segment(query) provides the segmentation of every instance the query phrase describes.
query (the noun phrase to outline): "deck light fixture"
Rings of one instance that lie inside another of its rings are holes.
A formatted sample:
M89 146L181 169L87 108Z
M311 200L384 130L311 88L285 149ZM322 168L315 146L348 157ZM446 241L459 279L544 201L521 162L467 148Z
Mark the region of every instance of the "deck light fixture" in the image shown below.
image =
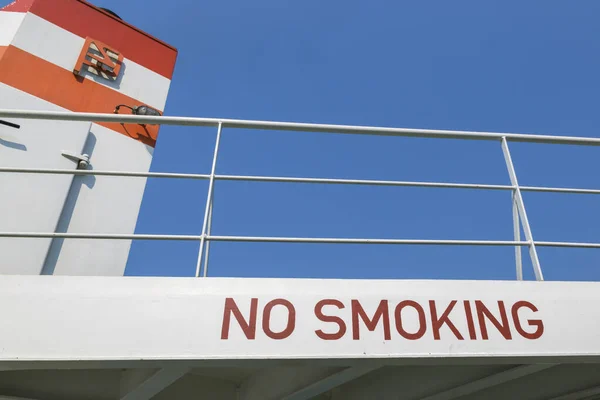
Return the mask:
M162 116L161 115L160 111L146 105L141 105L132 107L124 104L119 104L121 105L117 105L114 111L115 114L119 114L118 113L121 107L124 107L130 109L134 115L160 116Z
M127 108L131 110L132 114L136 115L149 116L161 116L162 114L157 110L149 106L145 105L133 106L133 107L123 104L119 104L121 105L117 105L114 111L115 114L118 114L121 107ZM147 125L157 125L151 123ZM144 126L147 124L139 124Z

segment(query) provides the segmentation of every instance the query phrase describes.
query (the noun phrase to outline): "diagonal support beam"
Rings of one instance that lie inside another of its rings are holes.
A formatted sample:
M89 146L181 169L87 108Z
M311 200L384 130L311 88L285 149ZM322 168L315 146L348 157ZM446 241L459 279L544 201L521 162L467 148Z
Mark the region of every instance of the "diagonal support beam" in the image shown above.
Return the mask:
M421 399L422 400L450 400L475 393L483 390L492 387L520 378L527 376L552 367L558 364L536 364L534 365L525 365L517 367L473 381L468 383Z
M10 396L6 396L0 395L0 400L36 400L38 399L28 398L20 397Z
M187 368L163 368L147 375L147 376L140 379L138 383L133 385L129 382L130 388L121 391L121 400L148 400L160 392L186 374L191 369Z
M512 198L513 216L513 220L514 240L520 243L521 239L520 234L521 230L519 218L519 214L515 191L513 191ZM516 277L519 281L523 280L522 255L521 246L515 246Z
M204 217L200 244L195 277L199 277L202 271L202 260L204 253L204 248L207 236L207 232L212 219L212 205L216 168L220 142L222 129L222 123L219 123L217 133L210 176ZM203 277L207 277L208 265L205 261Z
M331 375L304 388L284 397L283 400L308 400L333 389L348 382L377 369L381 368L382 365L367 364L363 366L351 367Z
M501 144L509 176L511 183L514 188L514 201L515 201L518 213L522 222L523 229L526 239L529 243L529 248L530 256L536 280L540 281L544 280L536 248L527 214L525 208L524 202L518 181L508 145L507 138L503 136Z
M600 395L600 386L596 386L587 389L569 393L550 399L551 400L582 400L591 398L596 395Z

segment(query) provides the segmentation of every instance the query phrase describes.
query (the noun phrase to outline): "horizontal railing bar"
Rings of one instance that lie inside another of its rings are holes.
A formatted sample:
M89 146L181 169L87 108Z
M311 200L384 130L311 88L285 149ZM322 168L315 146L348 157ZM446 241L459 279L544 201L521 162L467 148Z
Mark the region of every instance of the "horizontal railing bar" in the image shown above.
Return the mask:
M55 174L78 175L89 175L125 177L141 177L164 178L200 179L208 179L210 175L204 174L174 173L148 172L138 172L116 171L89 170L69 169L54 169L32 168L22 168L0 167L0 173L24 173Z
M583 189L573 188L566 188L548 187L526 186L519 186L521 191L538 192L547 192L560 193L583 194L600 194L600 189L589 189L581 188Z
M205 240L229 242L262 242L267 243L271 242L296 243L349 244L405 244L438 245L458 245L521 246L525 246L530 243L523 241L505 241L483 240L437 240L403 239L374 239L352 238L305 238L283 237L260 237L238 236L206 236ZM9 238L59 238L82 239L103 239L128 240L201 240L202 235L171 235L149 234L95 234L73 233L49 233L27 232L0 232L0 238L4 237Z
M600 248L600 243L575 242L565 242L543 241L535 241L536 246L541 247L546 247L581 248Z
M328 184L351 185L391 186L408 186L421 187L444 188L455 188L493 190L512 190L513 186L507 185L479 184L457 183L431 182L405 181L381 180L346 179L324 178L277 177L271 176L255 176L233 175L216 175L215 178L221 180L271 182L286 183L307 183Z
M385 180L344 179L328 178L313 178L291 177L234 175L215 175L215 180L234 181L293 183L334 184L347 185L395 186L412 187L449 188L489 190L514 190L513 186L509 185L436 182L403 181ZM92 175L105 176L128 177L168 178L181 179L197 179L204 180L209 179L209 174L170 173L152 172L136 172L116 171L64 169L24 168L0 167L0 173L26 173L78 175ZM538 192L547 192L581 194L600 194L600 189L570 188L552 187L520 186L521 191Z
M416 239L375 239L353 238L319 238L277 237L260 237L238 236L208 236L207 239L212 241L235 242L290 243L309 243L332 244L393 244L416 245L460 245L483 246L527 246L530 242L522 241L482 240L438 240Z
M332 133L416 137L455 139L486 140L501 140L504 136L508 141L538 143L600 146L600 138L542 135L534 134L501 133L489 132L442 130L378 127L282 122L207 118L126 115L101 113L78 113L49 111L9 110L0 110L0 118L13 118L82 121L131 123L169 125L204 126L217 127L220 123L225 128L277 130Z
M0 232L0 238L54 238L77 239L95 239L118 240L158 240L197 241L201 240L201 235L172 235L150 234L128 234L76 233L49 233L27 232Z
M241 236L206 236L205 240L227 242L295 243L336 244L386 244L409 245L457 245L480 246L527 246L531 243L525 241L495 240L471 240L417 239L385 239L345 238L320 238L298 237L263 237ZM164 240L187 241L201 241L202 235L127 234L78 233L51 233L29 232L0 232L0 238L50 238L83 239L130 240ZM535 246L548 247L593 248L600 248L600 243L572 242L535 241Z
M327 238L305 238L283 237L259 237L237 236L209 236L205 239L213 241L233 242L294 243L312 243L335 244L387 244L410 245L458 245L481 246L527 246L531 243L527 241L487 240L444 240L412 239L381 239ZM570 242L534 241L535 245L545 247L596 248L600 248L600 243Z
M287 177L265 176L228 175L215 175L215 180L242 181L275 182L284 183L307 183L330 184L362 185L385 186L408 186L442 188L457 188L491 190L512 190L513 186L507 185L481 184L455 183L435 182L399 181L348 179L318 178ZM108 171L84 170L29 168L0 167L0 173L29 173L52 174L94 175L124 177L142 177L165 178L198 179L209 179L210 175L204 174L141 172Z

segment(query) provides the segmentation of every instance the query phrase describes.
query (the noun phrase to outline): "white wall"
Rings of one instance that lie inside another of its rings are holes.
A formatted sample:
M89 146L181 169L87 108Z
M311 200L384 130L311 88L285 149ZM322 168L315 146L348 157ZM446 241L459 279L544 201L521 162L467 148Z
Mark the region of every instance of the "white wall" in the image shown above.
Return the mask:
M17 232L54 232L70 188L73 177L69 175L55 175L0 173L0 231ZM76 169L76 164L60 154L64 150L80 154L90 129L90 123L30 120L9 120L22 125L20 130L0 125L0 167ZM22 239L0 238L0 274L40 274L51 239ZM0 83L0 108L13 108L62 111L59 107Z
M134 232L146 182L145 178L100 177L86 176L52 175L0 173L0 180L0 231L55 232L86 233L115 233L130 234ZM19 120L23 127L19 130L0 126L0 166L75 169L76 164L61 155L62 150L90 155L91 168L98 170L137 171L149 171L153 148L99 125L82 122ZM129 240L37 239L2 239L0 241L0 274L110 275L123 275L131 243ZM0 108L10 108L40 110L62 110L57 106L0 83Z
M111 233L130 234L134 232L147 178L116 177L108 176L75 177L72 191L66 206L59 230L74 233ZM57 275L123 275L129 252L131 240L67 239L55 241L47 262L45 273L53 273ZM98 170L125 171L149 171L153 148L93 123L86 151L90 155L91 168Z
M3 19L7 19L10 23L18 28L18 33L15 29L8 33L14 36L10 44L33 55L69 71L73 70L85 41L85 39L30 13L25 14L0 12L0 45L2 45L2 37L6 36L7 29L2 25ZM115 82L104 79L92 74L85 74L83 78L92 80L101 85L106 86L128 96L136 99L140 102L162 110L165 106L170 85L170 80L149 69L142 66L125 57L119 78ZM17 17L7 18L1 14L14 14L21 15L20 20ZM16 23L20 21L20 25Z
M24 13L10 12L6 12L0 11L0 46L8 46L11 42L23 21L26 14Z
M0 174L0 231L62 232L75 233L134 233L144 191L146 179L102 176ZM100 125L81 122L22 120L22 130L0 127L0 167L76 168L76 163L62 156L62 150L91 156L91 169L148 172L152 158L153 148ZM0 239L0 274L111 275L123 275L127 261L131 240L37 239ZM85 40L30 13L0 12L0 46L12 45L71 72ZM125 58L120 78L115 82L99 80L93 76L86 76L115 91L161 109L163 109L171 80ZM9 86L0 83L0 108L67 111L53 104ZM52 87L58 92L61 87Z

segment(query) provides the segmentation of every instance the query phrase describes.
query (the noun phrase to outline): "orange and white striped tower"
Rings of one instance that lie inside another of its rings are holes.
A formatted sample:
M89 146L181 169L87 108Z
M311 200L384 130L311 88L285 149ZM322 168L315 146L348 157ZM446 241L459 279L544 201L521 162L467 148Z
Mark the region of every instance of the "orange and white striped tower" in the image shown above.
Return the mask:
M17 0L0 10L0 108L59 111L111 113L121 104L120 112L131 112L126 108L144 105L163 112L177 55L177 50L129 24L118 17L83 0ZM0 174L0 231L102 233L134 233L146 179L88 175L84 176L33 174ZM73 169L78 168L78 158L89 159L89 169L108 170L149 171L159 127L136 124L97 123L28 120L14 121L22 126L19 130L0 125L0 166L23 168L27 167ZM130 247L130 241L71 239L56 239L9 239L0 242L3 263L0 267L0 274L123 275Z

